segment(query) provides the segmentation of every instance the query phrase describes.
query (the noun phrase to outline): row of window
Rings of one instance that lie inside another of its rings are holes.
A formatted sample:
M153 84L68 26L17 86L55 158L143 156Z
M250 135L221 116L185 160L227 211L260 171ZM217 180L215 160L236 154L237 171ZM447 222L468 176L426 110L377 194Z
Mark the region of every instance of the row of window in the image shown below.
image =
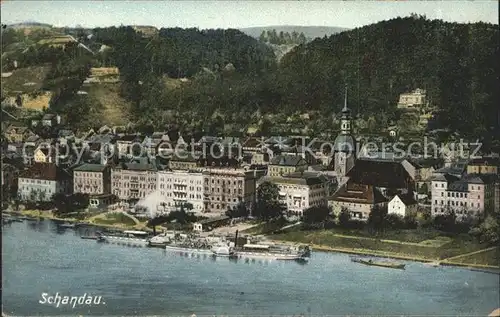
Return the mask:
M446 209L445 208L441 208L435 207L434 209L434 213L440 214L444 214L446 211ZM454 213L458 215L467 215L468 213L467 211L462 209L463 210L459 209L457 210L453 210Z
M43 180L27 179L19 178L19 183L23 183L40 184L48 184L54 181Z
M447 201L447 205L450 206L460 206L467 207L468 205L468 203L467 202L463 202ZM444 201L442 200L440 200L440 205L444 205ZM478 208L480 207L480 203L479 202L475 204ZM470 207L474 207L474 203L470 203ZM438 200L435 200L435 205L438 205Z
M142 183L138 184L132 183L122 183L124 184L117 183L113 183L113 187L116 188L123 188L142 189L148 189L152 190L156 189L156 184L154 183L150 183L146 185L147 184Z
M74 176L77 177L95 178L100 178L102 177L102 173L100 172L74 172Z
M471 185L471 190L481 190L481 186L479 185L473 186L475 185ZM440 183L440 187L438 183L436 183L435 186L435 188L442 187L440 188L444 188L444 183Z
M165 178L161 177L160 180L160 182L166 182L183 183L187 183L187 180L185 179L169 178ZM189 182L190 184L194 184L195 182L193 179L190 179ZM196 185L197 184L201 184L203 182L200 180L196 180Z
M211 183L213 184L217 183L218 184L227 185L231 185L231 180L227 180L221 179L223 180L217 179L217 181L216 183L214 179L211 179ZM237 180L239 181L233 180L235 181L232 181L234 186L238 185L241 186L243 185L243 181L241 180ZM209 179L207 178L205 178L205 184L209 184Z

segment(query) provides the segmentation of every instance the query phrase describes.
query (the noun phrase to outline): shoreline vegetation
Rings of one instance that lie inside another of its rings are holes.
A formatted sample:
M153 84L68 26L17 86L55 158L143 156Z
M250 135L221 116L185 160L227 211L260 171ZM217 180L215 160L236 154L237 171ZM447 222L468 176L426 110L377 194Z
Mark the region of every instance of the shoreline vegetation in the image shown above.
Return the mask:
M435 237L436 241L442 239L441 245L432 245L432 240L427 240L422 243L416 243L384 239L377 239L360 236L339 234L325 230L311 231L294 231L285 233L271 234L261 231L256 227L242 233L254 235L263 234L271 241L284 243L288 242L308 243L314 251L331 252L393 259L427 263L432 265L453 266L477 269L500 274L500 266L498 260L500 253L500 247L493 247L477 249L464 248L463 252L451 252L452 256L441 257L456 247L456 241L447 241L442 237ZM56 217L51 211L22 210L24 211L11 211L5 213L16 215L89 225L102 228L125 230L137 229L150 232L154 231L146 225L146 221L133 224L129 223L99 223L100 220L105 219L102 214L85 219ZM399 252L386 249L383 244L404 248ZM417 248L429 250L432 256L419 253ZM378 248L361 247L361 244L369 245L374 243L379 244ZM166 230L163 226L157 226L158 231ZM270 224L264 224L260 227L268 228Z

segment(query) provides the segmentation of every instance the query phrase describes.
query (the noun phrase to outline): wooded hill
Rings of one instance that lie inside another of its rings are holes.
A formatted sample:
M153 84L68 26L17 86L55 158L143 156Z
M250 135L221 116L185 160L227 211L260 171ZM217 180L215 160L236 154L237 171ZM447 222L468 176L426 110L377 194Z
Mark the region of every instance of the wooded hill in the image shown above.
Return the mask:
M271 126L278 126L286 130L290 118L302 113L311 113L307 121L294 121L299 125L309 127L312 135L332 128L332 115L339 112L343 104L344 87L346 83L349 91L349 105L361 119L376 121L373 132L383 131L390 122L399 122L400 114L396 107L399 94L418 88L426 89L428 97L439 111L438 125L442 128L449 128L469 137L492 135L492 127L497 126L499 101L497 79L499 69L498 26L483 23L467 24L449 23L417 16L389 20L317 39L297 47L283 57L279 66L270 47L237 30L160 29L158 33L146 37L129 27L93 29L91 38L82 35L79 40L97 53L93 56L67 57L75 60L68 69L80 79L87 73L89 67L119 67L121 76L120 95L131 103L131 115L135 116L133 121L144 128L164 128L166 124L175 124L186 130L203 130L207 133L237 133L240 128L255 125L263 132ZM62 76L63 64L52 59L51 64L59 69L50 73ZM183 80L172 87L165 85L165 80ZM75 63L81 65L81 72L75 72ZM65 102L71 102L69 95L63 93Z

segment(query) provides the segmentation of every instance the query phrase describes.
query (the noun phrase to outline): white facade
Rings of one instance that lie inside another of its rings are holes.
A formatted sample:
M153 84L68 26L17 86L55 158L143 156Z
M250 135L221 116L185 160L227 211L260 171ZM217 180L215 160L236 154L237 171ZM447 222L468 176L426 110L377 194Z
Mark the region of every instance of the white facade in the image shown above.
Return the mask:
M443 180L432 180L432 195L431 212L432 216L443 215L449 209L455 212L457 218L468 216L465 211L471 211L474 213L478 213L484 210L485 186L485 184L467 184L466 190L457 191L449 190L447 188L447 182Z
M203 212L204 210L203 195L204 177L201 172L180 171L159 171L157 181L157 190L160 194L163 203L165 203L166 210L174 210L179 206L185 203L191 203L193 206L193 212Z
M293 214L302 216L304 210L314 206L327 206L327 189L326 184L322 183L309 185L304 183L304 179L296 179L298 182L292 182L288 179L281 181L275 177L272 181L279 187L279 200L286 205L289 212Z
M22 200L31 201L50 201L53 195L59 193L63 193L67 192L65 187L59 182L55 180L45 180L26 178L18 178L18 193Z
M415 211L416 204L411 205L407 205L402 201L400 197L396 195L388 204L388 214L395 214L400 216L403 217L407 216L410 212Z

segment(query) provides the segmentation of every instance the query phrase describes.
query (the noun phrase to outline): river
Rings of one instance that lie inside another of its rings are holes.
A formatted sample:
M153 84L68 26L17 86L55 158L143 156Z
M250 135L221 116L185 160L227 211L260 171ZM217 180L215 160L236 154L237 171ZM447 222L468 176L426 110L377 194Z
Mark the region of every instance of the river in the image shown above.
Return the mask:
M15 223L3 227L2 299L4 312L11 315L72 315L110 316L115 315L252 315L347 315L379 314L388 315L486 315L499 306L499 275L472 271L453 267L430 267L421 263L407 262L406 271L366 266L351 262L348 255L329 253L313 253L310 262L304 265L293 262L236 262L225 259L187 257L153 248L137 248L100 243L79 238L87 228L59 230L54 222L46 220L39 223ZM64 305L48 304L44 294L66 296L101 296L99 305Z

